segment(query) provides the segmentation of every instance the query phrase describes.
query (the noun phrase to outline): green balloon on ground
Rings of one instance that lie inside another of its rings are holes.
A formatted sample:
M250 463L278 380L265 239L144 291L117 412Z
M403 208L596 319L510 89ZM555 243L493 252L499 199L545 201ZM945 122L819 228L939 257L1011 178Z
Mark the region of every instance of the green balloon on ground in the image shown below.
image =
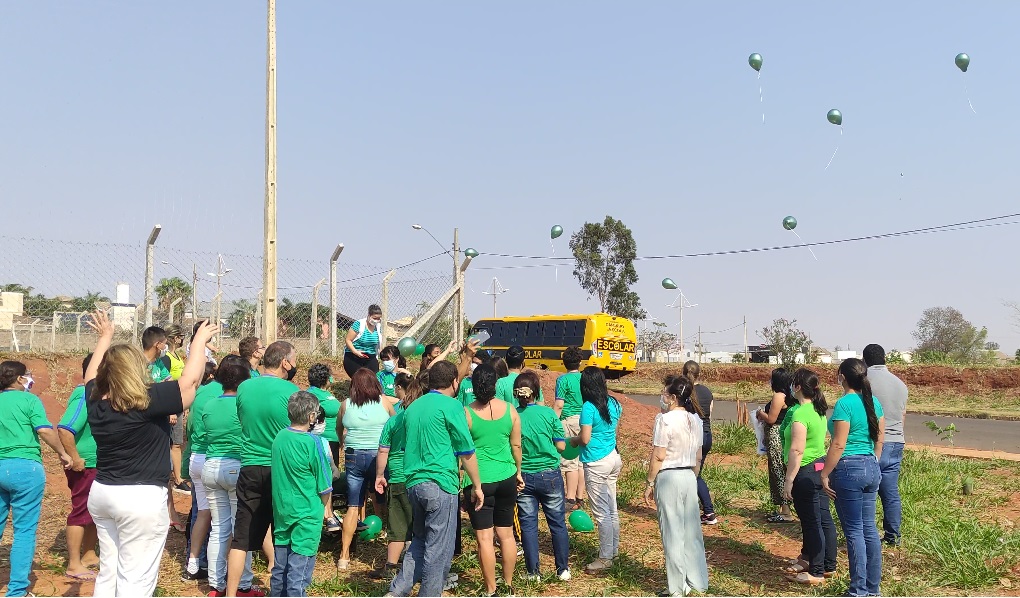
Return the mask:
M577 532L590 532L594 530L594 524L590 516L584 511L579 509L570 513L568 520L570 527Z
M416 356L420 356L424 354L425 350L425 346L422 344L417 344L414 351L414 355Z
M574 459L578 457L580 451L580 447L572 447L568 439L565 448L560 454L563 459L570 460Z
M550 233L551 239L555 239L559 237L564 233L563 228L559 225L554 225L551 229Z
M748 61L749 65L756 71L760 71L763 64L763 59L761 55L757 53L753 53L749 56Z
M377 515L370 515L364 520L364 524L369 526L359 534L359 537L364 540L372 540L378 536L382 529L382 521Z
M969 56L965 53L959 53L955 58L955 63L958 68L963 72L967 72L970 62Z
M673 290L677 289L676 283L670 278L664 278L661 283L663 288L669 290Z
M791 231L795 229L797 225L797 221L795 217L791 216L788 216L783 219L782 223L784 228Z
M413 355L418 344L414 338L408 337L400 339L397 345L398 349L402 356L407 357Z
M827 120L832 124L836 125L841 126L842 122L842 115L840 111L836 109L831 109L827 114Z
M473 248L469 248L464 251L465 256L471 258L476 258L479 254L479 252Z

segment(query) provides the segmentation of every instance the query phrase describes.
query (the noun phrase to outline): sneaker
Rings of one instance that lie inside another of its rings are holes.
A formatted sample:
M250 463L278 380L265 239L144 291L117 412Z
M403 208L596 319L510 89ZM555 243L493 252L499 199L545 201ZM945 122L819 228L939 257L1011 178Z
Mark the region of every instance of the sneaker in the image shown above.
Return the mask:
M330 517L325 520L325 525L328 532L337 532L341 530L341 521L335 515Z
M209 592L208 597L213 598L221 598L226 596L226 595L225 591L217 590L218 589L213 589Z
M208 570L205 568L199 568L197 572L193 574L186 569L183 570L180 577L182 581L187 582L208 580Z
M356 533L360 533L360 532L368 529L368 525L363 522L364 521L359 520L356 527Z
M184 494L191 494L192 489L190 483L186 480L182 480L182 482L174 486L173 491Z
M447 577L443 589L445 591L450 591L456 588L458 584L459 576L453 573L447 574Z
M572 576L570 570L568 569L558 573L557 577L561 581L570 581Z
M611 560L607 560L598 558L586 566L586 570L590 573L597 573L602 572L610 568L613 564Z
M532 583L536 583L541 582L542 578L540 574L527 574L525 577L526 581Z
M715 513L710 513L701 516L701 523L704 525L715 525L718 523L718 519Z
M383 568L375 570L369 573L369 578L376 580L391 580L399 570L401 565L397 564L386 563Z
M249 598L258 598L265 597L266 593L257 587L255 586L251 586L246 590L238 589L237 594L238 597Z

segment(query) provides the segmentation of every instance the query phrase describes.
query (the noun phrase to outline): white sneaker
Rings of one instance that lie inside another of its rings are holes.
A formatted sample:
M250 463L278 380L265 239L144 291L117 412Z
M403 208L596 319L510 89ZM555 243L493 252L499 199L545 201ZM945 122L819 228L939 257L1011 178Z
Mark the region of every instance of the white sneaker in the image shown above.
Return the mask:
M537 574L528 574L525 578L528 582L535 583L539 583L542 579L541 575Z
M447 575L443 590L448 591L452 590L456 588L458 584L459 576L453 573Z
M567 569L557 575L558 579L561 581L570 581L571 579L571 573L569 569Z

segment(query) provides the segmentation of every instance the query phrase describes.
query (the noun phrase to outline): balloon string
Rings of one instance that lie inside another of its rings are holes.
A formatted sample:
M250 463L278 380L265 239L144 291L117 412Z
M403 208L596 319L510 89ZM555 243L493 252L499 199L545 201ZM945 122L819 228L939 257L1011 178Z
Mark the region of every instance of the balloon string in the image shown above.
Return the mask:
M827 170L828 168L831 164L837 152L838 152L839 145L838 142L836 148L834 151L831 157L824 170ZM840 134L842 138L843 132L843 128L841 124L840 127Z
M555 258L555 246L553 241L551 238L550 243L553 258ZM558 285L558 266L554 268L555 281Z
M809 251L815 260L818 261L817 257L810 246L808 246ZM803 244L803 240L797 232L793 229L791 229L791 232L793 232L801 242Z
M969 97L969 92L967 87L966 78L964 78L964 82L965 94L967 98L968 102L968 104L973 113L976 114L976 110L974 108Z
M765 124L765 114L763 106L763 90L762 85L760 81L760 70L757 74L758 82L759 80L759 85L760 103L762 107L762 123Z

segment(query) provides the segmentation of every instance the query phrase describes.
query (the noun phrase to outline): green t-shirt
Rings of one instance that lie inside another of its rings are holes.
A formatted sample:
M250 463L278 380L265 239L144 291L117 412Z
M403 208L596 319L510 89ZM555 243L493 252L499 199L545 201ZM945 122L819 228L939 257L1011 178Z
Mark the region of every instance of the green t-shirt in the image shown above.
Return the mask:
M250 378L256 378L261 376L261 374L258 369L252 368L251 367L249 374L250 374Z
M58 428L65 429L74 435L76 448L80 457L84 460L86 468L96 468L96 443L92 435L88 421L84 389L84 385L79 385L73 391L69 399L64 415L58 424Z
M396 397L395 390L395 382L396 374L391 372L379 371L377 374L377 378L382 388L384 396Z
M463 407L457 400L437 392L430 392L412 403L404 412L405 445L404 468L407 488L432 480L449 494L457 494L459 490L459 472L458 457L473 454L475 449L467 423Z
M555 401L563 401L563 408L561 414L561 419L565 419L572 416L580 415L583 401L581 395L580 384L581 376L579 372L569 372L558 377L556 383L556 393Z
M509 404L505 404L506 410L503 416L495 420L487 420L479 416L473 411L469 410L471 419L470 431L475 446L480 479L482 484L500 482L515 475L517 470L511 447L510 440L513 425L512 416L513 409Z
M828 425L828 431L832 435L835 421L845 421L849 423L850 429L843 455L874 455L874 443L870 437L867 416L862 399L857 393L848 393L837 401ZM872 397L877 418L883 417L884 413L878 400Z
M558 469L560 465L560 455L554 442L565 441L565 432L561 422L551 408L534 403L519 411L521 425L522 447L522 473L535 473Z
M233 395L221 395L207 400L201 414L202 424L205 431L205 450L206 460L214 457L240 459L242 454L242 438L240 421L238 416L237 397Z
M310 433L286 427L277 434L272 446L271 454L274 545L289 546L292 551L300 555L313 557L317 555L321 536L324 508L321 496L332 491L331 469L320 438Z
M0 393L0 459L24 459L42 462L38 433L38 429L53 427L48 420L41 400L30 392L8 390Z
M148 367L150 375L154 383L160 383L171 379L171 374L160 358L154 362L150 363Z
M514 382L520 373L515 372L511 372L505 377L501 378L496 382L495 397L513 405L519 404L513 394L513 390ZM540 392L536 403L544 404L544 396L540 388Z
M466 377L461 382L457 394L457 398L461 403L465 407L474 401L474 396L473 383L470 377Z
M398 404L395 415L388 420L383 429L379 442L379 447L388 449L387 467L389 474L389 483L405 483L406 477L404 470L404 450L406 434L403 426L404 412L403 408Z
M191 454L207 454L207 432L203 417L203 412L208 401L219 396L223 393L223 386L218 382L212 381L207 384L199 387L192 405L190 409L186 427Z
M242 466L270 466L273 442L280 431L290 424L287 408L290 396L301 389L290 382L271 375L263 375L258 378L246 380L240 385L236 399L238 417L241 425L242 448L241 455Z
M325 427L321 437L333 442L339 442L339 438L337 432L337 420L341 404L339 400L326 390L314 387L311 387L307 390L318 399L325 413Z
M788 461L792 439L792 425L799 422L806 427L806 442L800 465L802 467L822 458L826 453L825 443L826 427L826 417L819 415L810 403L803 405L799 404L789 408L784 419L785 424L782 429L783 445L783 458L784 462Z

